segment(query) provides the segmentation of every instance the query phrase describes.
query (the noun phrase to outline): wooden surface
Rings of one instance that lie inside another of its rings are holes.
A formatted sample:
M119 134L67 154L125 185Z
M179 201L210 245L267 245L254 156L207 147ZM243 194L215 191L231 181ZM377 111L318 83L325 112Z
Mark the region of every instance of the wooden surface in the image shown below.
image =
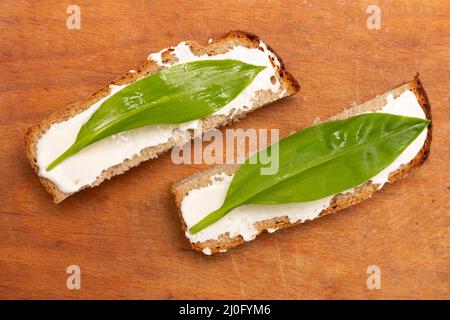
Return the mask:
M220 4L213 1L116 1L74 1L81 9L81 30L66 29L66 8L73 1L4 1L0 3L0 129L2 144L0 151L0 298L7 298L294 298L450 298L449 222L450 188L449 140L450 134L450 3L446 1L376 1L381 9L381 30L367 30L367 1L314 2L310 1L230 1ZM280 128L282 136L315 120L333 115L354 102L362 102L411 78L418 70L428 93L433 111L434 132L431 156L427 164L399 183L389 186L369 201L333 216L269 235L218 256L208 257L190 250L183 234L169 190L169 184L207 167L203 165L171 165L169 154L147 163L97 188L79 193L58 205L54 205L25 159L22 147L25 130L49 114L91 94L122 74L144 62L148 54L188 38L205 42L208 38L231 29L242 29L257 34L277 51L302 87L301 94L256 112L233 127L247 128ZM66 267L74 264L81 267L81 290L67 290L66 285ZM368 290L366 269L370 264L381 267L381 290Z

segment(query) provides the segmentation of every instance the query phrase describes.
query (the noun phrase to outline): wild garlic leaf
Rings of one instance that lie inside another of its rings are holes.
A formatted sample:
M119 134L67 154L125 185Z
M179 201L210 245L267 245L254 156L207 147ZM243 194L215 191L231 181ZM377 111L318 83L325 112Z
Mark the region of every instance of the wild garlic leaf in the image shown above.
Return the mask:
M106 100L81 128L74 143L61 155L47 167L47 172L69 157L75 154L92 143L121 132L149 125L162 124L177 124L209 116L229 103L243 91L265 67L248 64L238 60L225 59L221 60L201 60L177 65L143 78L127 86Z
M222 207L211 213L195 225L189 229L192 234L196 233L219 220L235 207L246 204L282 204L296 202L305 202L324 198L360 185L376 175L394 161L429 124L430 120L382 113L369 113L360 115L344 120L333 121L309 127L285 138L278 142L279 154L279 171L273 175L260 175L261 163L251 164L256 162L248 159L238 170L234 176L228 190ZM273 146L268 146L268 153ZM252 157L258 157L258 153Z

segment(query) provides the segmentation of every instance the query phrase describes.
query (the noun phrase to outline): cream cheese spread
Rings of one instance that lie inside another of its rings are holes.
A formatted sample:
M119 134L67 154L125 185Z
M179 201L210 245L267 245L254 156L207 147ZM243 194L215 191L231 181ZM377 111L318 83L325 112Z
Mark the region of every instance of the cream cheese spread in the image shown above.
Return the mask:
M303 222L317 218L322 210L326 209L334 196L303 203L292 203L276 205L242 205L232 210L217 222L193 235L186 231L186 237L193 243L219 239L220 235L228 233L230 238L241 235L246 242L253 239L259 234L254 224L273 218L287 216L291 223ZM182 215L187 228L191 227L207 215L221 207L233 176L226 175L222 173L211 177L211 184L203 188L191 190L182 200L181 209ZM412 91L408 90L396 98L391 95L387 97L387 102L379 112L422 118L427 118ZM409 163L419 152L423 146L427 135L427 128L400 154L395 161L370 180L381 188L388 180L389 174L398 169L401 165ZM210 248L206 248L203 253L210 253ZM343 192L354 192L355 188ZM277 229L270 229L269 232L273 232Z
M50 180L64 193L72 193L95 182L103 171L137 155L145 148L168 142L172 138L181 143L190 138L189 130L193 130L197 135L201 135L202 121L197 120L177 125L152 125L124 132L108 137L89 146L64 161L51 170L46 172L46 167L69 147L74 142L81 127L100 106L107 99L127 85L111 85L109 94L82 112L67 120L52 125L39 139L36 145L37 163L39 170L39 175ZM280 63L275 55L268 49L264 43L260 42L260 49L235 46L225 53L213 56L197 56L192 53L189 47L184 41L173 48L171 55L177 58L172 64L162 62L162 54L167 48L158 53L151 54L149 58L161 66L168 67L172 65L185 63L197 60L216 59L235 59L251 64L267 67L258 74L250 85L243 90L235 99L221 109L215 112L214 115L231 115L251 107L257 92L261 90L270 90L275 97L282 97L284 93L276 76L276 70ZM269 61L272 57L274 65Z

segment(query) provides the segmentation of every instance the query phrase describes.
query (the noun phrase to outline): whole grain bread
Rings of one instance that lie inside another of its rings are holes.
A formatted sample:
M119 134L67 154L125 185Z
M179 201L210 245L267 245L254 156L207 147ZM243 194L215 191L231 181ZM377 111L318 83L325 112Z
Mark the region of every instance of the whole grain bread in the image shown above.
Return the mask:
M85 110L110 92L109 85L84 100L77 102L69 106L66 110L55 112L38 124L29 128L25 136L25 154L34 171L39 174L39 168L37 162L37 143L39 139L53 124L64 121ZM207 54L211 56L223 53L238 45L250 48L260 49L260 39L255 35L241 31L231 31L223 35L212 39L205 45L192 41L185 42L196 56ZM142 162L156 157L160 154L173 148L178 142L171 138L168 142L143 149L139 154L103 171L92 184L84 186L79 190L97 186L105 180L110 179L114 176L122 174L131 168L137 166ZM243 117L248 113L279 99L270 92L261 90L256 93L253 105L242 111L231 114L227 116L223 115L210 116L202 121L202 128L204 132L210 129L226 125ZM300 86L291 74L287 72L281 59L269 45L267 49L273 53L279 62L276 75L280 83L280 89L284 91L282 98L298 93ZM135 71L131 71L111 84L118 85L127 84L164 69L155 60L149 59ZM64 193L51 181L43 177L39 177L41 182L54 199L54 203L58 203L74 193ZM170 47L161 53L162 62L168 62L175 58L170 53L174 50Z
M414 92L427 118L431 121L431 108L425 91L417 74L414 79L390 91L362 104L354 106L335 116L327 120L328 121L347 118L364 112L380 110L385 103L387 96L391 94L396 97L405 91L410 90ZM179 215L182 223L182 230L186 233L187 227L182 217L181 206L184 197L192 190L208 186L212 183L210 178L216 174L223 173L230 175L236 172L240 165L221 165L206 171L195 174L173 185L171 190L174 196ZM354 205L371 197L378 189L378 185L372 183L369 181L357 188L354 193L339 194L333 197L329 206L320 213L318 217L323 217ZM432 137L432 123L430 123L426 139L422 148L415 158L409 163L400 167L400 168L389 175L389 182L391 183L405 177L415 168L422 165L429 155ZM210 253L214 253L223 252L244 242L243 236L230 237L227 233L219 236L219 240L208 240L203 242L191 243L193 249ZM285 228L302 223L301 221L295 223L291 223L286 215L254 223L259 236L260 232Z

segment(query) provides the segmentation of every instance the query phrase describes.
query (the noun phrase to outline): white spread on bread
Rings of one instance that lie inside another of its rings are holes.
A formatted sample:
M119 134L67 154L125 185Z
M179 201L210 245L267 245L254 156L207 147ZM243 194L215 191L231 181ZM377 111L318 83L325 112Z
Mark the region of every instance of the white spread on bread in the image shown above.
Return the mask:
M100 106L105 100L126 86L111 85L109 94L82 112L67 120L51 125L47 131L40 137L36 145L37 164L39 168L39 175L50 180L64 193L73 193L85 186L91 185L105 170L137 155L145 148L159 145L168 142L171 138L181 143L186 142L190 137L189 130L194 130L197 134L201 134L202 122L197 120L177 125L153 125L120 133L104 139L89 146L64 161L50 171L46 171L46 167L58 156L64 152L75 140L81 127ZM251 84L232 101L214 114L232 116L242 110L249 110L259 90L270 90L276 99L285 95L276 76L276 69L280 67L280 63L275 55L261 42L258 48L249 48L237 45L225 53L211 56L206 55L197 56L192 53L189 47L184 41L172 48L171 55L178 59L172 64L162 62L162 53L168 49L152 54L148 57L163 67L199 60L214 59L235 59L251 64L268 67L258 74Z
M317 218L321 212L329 206L334 195L325 198L305 203L293 203L274 205L242 205L232 210L217 222L193 235L186 231L186 237L193 243L219 239L220 235L228 234L230 238L242 236L245 241L253 240L258 234L256 223L279 217L287 216L291 223L303 222ZM203 188L191 190L183 199L181 205L181 212L187 228L191 227L207 215L221 207L233 176L222 173L211 177L211 184ZM395 99L392 95L388 96L386 104L378 112L422 118L427 118L413 91L407 90ZM400 154L394 162L370 180L381 188L388 180L389 174L399 169L401 165L409 163L421 151L427 136L427 128ZM354 192L355 188L343 192ZM269 232L277 231L272 228Z

